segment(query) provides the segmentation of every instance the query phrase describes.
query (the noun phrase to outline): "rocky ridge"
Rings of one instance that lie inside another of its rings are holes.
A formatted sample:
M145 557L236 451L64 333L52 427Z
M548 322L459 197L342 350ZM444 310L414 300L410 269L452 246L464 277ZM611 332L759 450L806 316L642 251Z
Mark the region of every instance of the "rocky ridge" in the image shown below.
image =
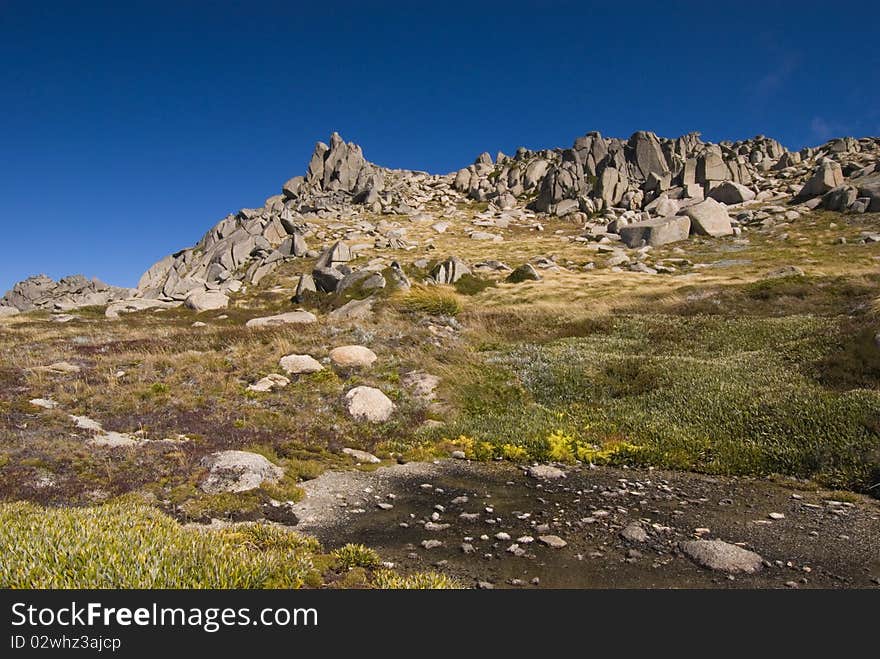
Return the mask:
M132 289L110 286L95 278L89 279L81 275L68 276L56 281L41 273L19 282L0 299L0 308L13 308L24 312L39 309L63 312L86 306L105 306L115 301L130 297L135 293Z
M642 249L687 239L691 235L726 236L774 221L774 213L797 214L817 208L854 213L880 211L880 138L838 138L818 147L791 152L775 140L762 136L737 142L707 143L696 132L671 140L641 130L625 140L590 133L575 140L571 148L533 151L521 147L514 155L482 153L472 165L447 175L383 168L366 160L360 147L333 133L329 144L317 143L305 174L291 179L260 208L246 208L219 221L196 245L163 258L142 275L135 293L72 276L57 283L39 276L18 284L0 302L0 308L66 310L91 304L109 304L108 315L184 303L197 311L226 307L230 295L259 284L284 261L315 258L314 266L299 279L297 300L310 291L332 292L356 285L367 290L410 285L395 255L423 247L406 237L411 226L429 225L438 235L454 224L470 224L466 231L471 239L502 243L505 231L518 226L541 231L542 216L560 217L584 227L581 241L612 252L619 265L654 274L661 270L632 260L623 249ZM470 266L452 257L429 273L427 282L452 283L470 271ZM355 273L350 264L365 248L392 252L390 267L385 259Z

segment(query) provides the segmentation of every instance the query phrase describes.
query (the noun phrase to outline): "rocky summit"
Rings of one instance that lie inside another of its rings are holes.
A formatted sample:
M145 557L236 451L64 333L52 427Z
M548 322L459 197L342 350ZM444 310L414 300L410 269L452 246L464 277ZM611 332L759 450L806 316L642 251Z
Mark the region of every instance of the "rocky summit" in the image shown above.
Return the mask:
M521 147L514 155L481 153L471 165L446 175L384 168L366 160L361 148L333 133L328 144L318 141L304 175L290 179L259 208L245 208L222 219L194 246L164 257L143 274L135 291L109 286L77 275L55 282L41 275L20 282L0 300L0 305L25 311L37 308L63 311L133 298L186 304L197 311L227 307L229 295L257 285L286 261L318 258L311 273L303 273L297 294L312 290L327 292L362 281L348 265L360 247L404 253L420 247L408 237L408 224L432 223L444 231L463 216L462 207L487 206L466 230L471 240L503 241L505 230L538 225L543 216L560 217L581 225L585 242L617 244L631 248L679 242L693 235L738 235L750 225L767 219L757 208L772 204L791 205L794 212L816 209L855 213L880 212L880 138L838 138L816 147L793 152L764 135L736 142L704 143L697 132L671 139L640 130L627 139L607 138L594 131L576 139L570 148L533 151ZM453 284L462 265L436 272L437 281ZM384 287L384 277L372 272L374 279L361 285ZM437 215L424 212L429 205L442 209ZM329 242L335 236L351 242Z
M576 139L571 148L534 151L521 148L513 155L481 153L471 165L448 175L389 169L367 162L360 147L333 133L329 142L316 144L305 175L290 179L261 208L244 209L223 219L195 246L162 259L144 274L138 285L137 297L183 301L204 291L236 292L249 285L257 285L286 260L319 256L313 272L300 285L332 293L351 273L352 248L342 241L319 250L328 237L326 219L345 224L342 235L380 249L405 252L415 248L399 218L414 222L456 220L461 205L488 203L488 207L469 232L471 239L503 240L503 229L536 224L541 215L559 216L584 225L586 236L595 241L624 242L629 248L684 240L691 234L717 235L738 234L752 217L728 218L728 208L748 203L803 202L804 207L859 212L880 208L879 168L880 139L840 139L792 153L775 140L761 136L739 142L715 144L701 141L698 132L671 140L640 130L627 139L605 138L595 131ZM439 217L424 216L424 208L432 203L444 209Z

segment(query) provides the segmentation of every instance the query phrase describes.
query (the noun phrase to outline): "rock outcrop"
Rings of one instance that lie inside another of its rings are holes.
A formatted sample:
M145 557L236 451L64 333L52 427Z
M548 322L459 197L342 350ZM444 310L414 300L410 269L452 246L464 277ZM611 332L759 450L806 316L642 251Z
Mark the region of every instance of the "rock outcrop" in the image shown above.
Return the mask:
M365 271L352 266L364 249L407 251L418 247L407 239L407 226L423 224L438 233L459 232L473 239L502 243L505 229L517 226L539 231L542 213L584 226L584 242L621 242L629 246L660 245L681 240L688 219L688 232L718 237L739 233L749 221L730 220L757 205L793 203L841 212L877 212L880 208L880 138L841 138L793 153L764 135L736 142L704 143L697 132L671 139L640 130L627 139L607 138L594 131L575 139L570 148L533 151L520 147L514 155L482 153L470 166L446 175L385 168L369 162L358 145L346 142L336 133L316 146L304 174L290 179L259 208L245 208L220 220L195 246L164 257L142 275L135 293L76 276L56 282L40 275L19 283L0 300L0 307L62 311L86 305L109 305L108 314L184 303L198 311L235 305L235 295L253 286L265 286L281 264L305 262L293 300L302 301L312 293L367 293L387 287L409 287L404 271L387 267L387 261ZM457 258L431 264L426 283L454 284L471 269ZM467 218L468 226L456 226L472 202L486 204Z
M130 289L110 286L97 279L88 279L81 275L66 276L57 282L43 274L30 277L18 283L0 299L0 306L11 307L23 311L38 309L54 311L68 311L87 306L105 306L112 302L132 296L134 292Z

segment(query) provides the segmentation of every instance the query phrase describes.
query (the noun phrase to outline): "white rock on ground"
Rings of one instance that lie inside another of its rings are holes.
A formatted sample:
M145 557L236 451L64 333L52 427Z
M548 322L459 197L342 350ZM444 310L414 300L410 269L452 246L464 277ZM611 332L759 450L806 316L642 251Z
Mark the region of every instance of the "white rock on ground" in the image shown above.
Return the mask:
M278 374L271 374L246 387L249 391L263 393L268 392L274 389L286 387L290 383L289 379Z
M681 543L681 550L692 560L699 565L711 569L731 573L742 573L751 574L760 571L763 566L763 559L759 554L730 543L720 540L694 540Z
M204 457L199 463L210 470L200 487L204 492L214 494L225 492L243 492L258 488L265 482L274 483L281 479L284 474L283 470L263 456L252 452L232 450L213 453Z
M531 478L550 480L565 478L565 474L561 469L548 465L534 465L529 468L527 473Z
M230 300L225 294L219 291L197 291L192 293L186 298L185 303L187 307L197 312L227 308Z
M379 458L368 452L351 448L343 448L342 453L350 456L356 461L360 463L373 464L381 462Z
M309 355L290 354L282 357L279 363L282 369L289 374L293 375L308 374L317 372L323 370L323 366L315 359Z
M246 322L246 327L251 328L257 328L274 326L288 324L309 324L317 321L316 315L303 310L298 310L272 316L254 318Z
M435 395L435 391L440 382L440 377L420 371L413 371L403 375L401 379L402 384L411 392L414 397L424 401L430 401L434 399Z
M369 368L377 359L376 354L368 348L358 345L351 345L334 348L329 354L332 365L342 368Z
M157 309L165 309L180 306L181 302L168 302L155 299L133 298L114 302L107 306L105 313L106 318L117 318L120 314L137 312L146 310Z
M345 397L347 402L349 412L354 419L376 423L387 421L395 411L395 405L383 392L376 388L364 386L358 386L348 392Z
M538 541L543 544L551 548L558 549L567 546L567 542L558 536L556 535L543 535L538 537Z
M622 530L620 534L622 538L630 542L639 543L643 543L648 541L649 537L647 533L641 525L637 522L631 522Z

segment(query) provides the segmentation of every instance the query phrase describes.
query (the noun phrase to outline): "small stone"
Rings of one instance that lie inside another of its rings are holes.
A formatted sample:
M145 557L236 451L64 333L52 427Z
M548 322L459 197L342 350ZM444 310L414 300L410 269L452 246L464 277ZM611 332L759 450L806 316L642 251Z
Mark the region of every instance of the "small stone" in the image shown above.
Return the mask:
M499 532L495 534L495 538L500 541L507 541L511 539L511 535L505 532Z
M543 535L538 537L539 542L551 548L557 549L565 547L568 543L557 535Z
M691 560L704 567L715 570L731 573L755 573L763 567L763 558L758 554L722 540L694 540L681 543L680 548Z
M785 519L785 514L776 512L772 512L768 514L768 518L775 520L780 520Z
M623 539L630 542L641 543L647 542L649 538L647 533L638 522L632 522L623 529L620 534Z
M430 539L432 540L425 540L421 542L421 546L428 550L434 549L443 546L443 542L438 540Z
M389 503L383 502L379 502L378 504L377 502L377 507L383 510L389 510L393 509L394 505Z
M356 462L367 464L374 464L382 462L378 457L367 452L352 448L343 448L342 453L351 456Z
M528 474L531 478L546 480L553 480L565 478L565 474L561 469L548 465L535 465L528 469Z
M452 458L462 460L466 459L466 455L464 451L456 450L451 453Z

